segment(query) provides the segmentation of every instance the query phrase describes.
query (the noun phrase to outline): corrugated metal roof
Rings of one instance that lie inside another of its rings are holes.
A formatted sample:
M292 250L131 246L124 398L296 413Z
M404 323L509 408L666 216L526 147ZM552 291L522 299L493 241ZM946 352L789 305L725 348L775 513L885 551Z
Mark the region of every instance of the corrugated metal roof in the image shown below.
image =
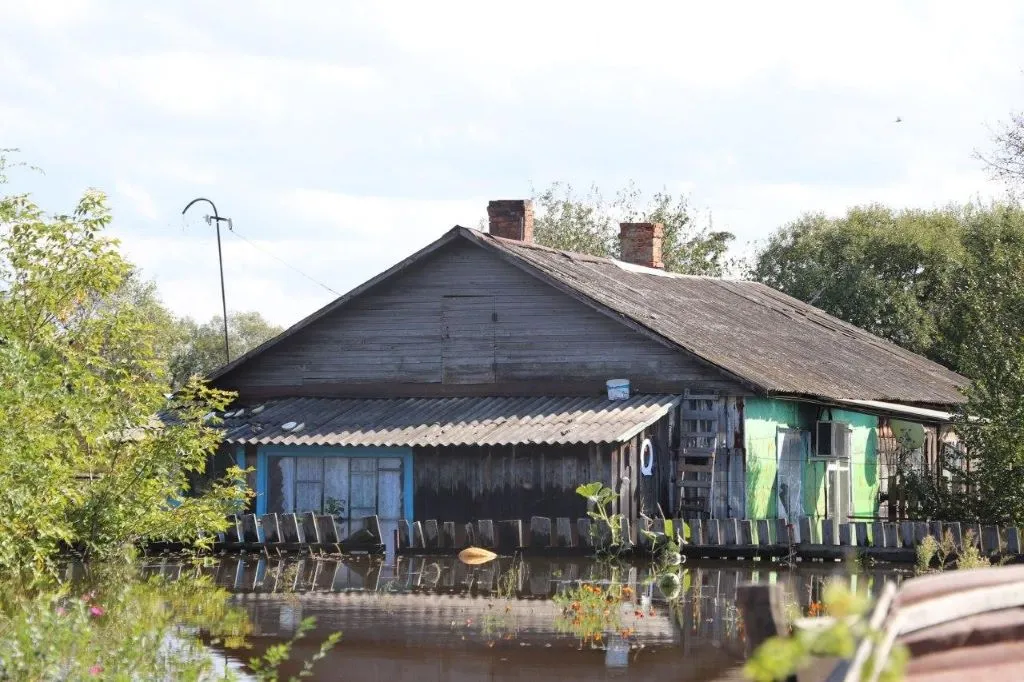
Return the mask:
M636 395L624 401L610 401L603 397L565 397L354 399L289 398L241 408L225 414L226 441L233 444L366 446L432 446L609 443L626 441L664 416L681 398L669 395ZM292 421L298 426L289 431L282 427Z

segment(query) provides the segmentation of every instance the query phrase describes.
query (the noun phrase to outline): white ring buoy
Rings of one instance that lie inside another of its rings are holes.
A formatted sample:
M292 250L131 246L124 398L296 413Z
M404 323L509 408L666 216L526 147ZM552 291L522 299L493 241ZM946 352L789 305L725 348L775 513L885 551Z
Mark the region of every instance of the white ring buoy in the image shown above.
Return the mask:
M654 449L653 444L650 439L645 439L642 445L640 457L641 469L641 473L646 476L650 476L653 474L654 462Z

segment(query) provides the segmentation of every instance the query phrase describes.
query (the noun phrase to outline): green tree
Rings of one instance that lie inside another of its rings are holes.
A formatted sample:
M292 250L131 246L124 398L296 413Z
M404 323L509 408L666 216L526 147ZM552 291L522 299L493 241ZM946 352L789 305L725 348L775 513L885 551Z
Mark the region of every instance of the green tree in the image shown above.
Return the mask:
M945 323L941 301L963 253L962 240L965 219L982 209L973 207L898 211L879 205L851 208L844 217L830 218L821 213L808 214L776 231L756 253L749 271L749 277L820 308L837 317L909 349L951 364L956 359L944 356L939 346Z
M1024 186L1024 112L1016 111L995 130L992 141L994 145L989 153L976 152L976 157L983 162L993 178L1003 181L1012 193L1019 193Z
M162 330L152 319L153 312L125 293L134 269L119 254L116 242L103 234L111 219L103 194L86 192L70 215L47 215L25 194L0 197L0 386L0 573L31 580L47 573L59 553L72 548L85 558L119 556L144 539L171 539L194 542L200 535L224 528L224 517L245 495L238 469L199 496L187 496L189 476L202 472L221 437L208 413L224 406L231 396L193 381L171 399L166 396L168 377L157 351Z
M178 320L174 334L176 346L170 354L169 363L173 387L183 386L191 376L205 376L225 363L223 327L223 317L216 316L204 324L187 317ZM236 358L282 332L282 328L266 321L257 311L228 313L228 336L231 358Z
M571 185L557 182L532 197L538 211L535 220L535 238L538 243L555 248L607 257L617 257L619 253L618 223L647 221L662 223L664 227L663 260L667 270L687 274L721 276L726 270L726 252L734 236L728 232L714 230L711 224L699 226L685 197L674 195L664 190L647 197L633 183L618 191L610 202L595 185L584 195L578 195Z
M974 215L964 233L965 259L957 273L947 299L951 315L957 322L944 340L950 354L959 357L962 371L973 379L955 425L968 459L949 463L954 473L954 493L965 484L975 493L966 496L968 513L982 521L1024 523L1024 228L1019 209L1012 206Z

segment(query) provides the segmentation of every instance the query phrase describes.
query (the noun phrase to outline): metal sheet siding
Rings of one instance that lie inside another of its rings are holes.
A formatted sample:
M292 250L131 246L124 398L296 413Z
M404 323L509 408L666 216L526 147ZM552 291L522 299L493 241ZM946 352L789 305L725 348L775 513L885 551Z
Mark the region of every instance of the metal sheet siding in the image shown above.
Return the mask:
M382 399L338 399L290 398L244 408L240 416L229 416L224 421L227 442L234 444L428 447L433 446L612 443L625 441L669 412L680 398L666 395L636 395L625 401L610 401L602 397ZM290 421L302 426L289 431L281 428Z

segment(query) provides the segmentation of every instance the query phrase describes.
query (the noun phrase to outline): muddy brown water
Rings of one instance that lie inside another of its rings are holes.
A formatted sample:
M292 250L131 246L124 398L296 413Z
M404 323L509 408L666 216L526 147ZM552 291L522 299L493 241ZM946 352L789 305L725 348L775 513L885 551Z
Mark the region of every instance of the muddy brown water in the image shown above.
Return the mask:
M297 661L313 655L329 632L342 632L342 640L314 669L313 680L419 681L526 680L530 682L616 679L704 681L741 680L746 638L735 604L737 585L753 582L783 583L796 606L806 615L821 598L826 581L838 578L855 590L877 595L886 581L901 581L901 573L885 569L865 570L839 564L810 563L787 568L770 563L688 563L683 567L680 594L666 601L647 564L613 566L588 559L526 559L502 557L484 566L468 567L452 557L342 558L308 558L300 559L223 558L210 570L217 583L230 591L232 601L246 610L254 626L249 650L218 652L239 663L291 638L302 619L315 617L316 627L294 647ZM578 583L630 585L634 595L621 608L617 629L629 636L606 632L599 643L582 643L577 632L568 631L562 608L552 599L556 593ZM174 577L175 565L165 564L147 568ZM299 673L298 664L283 666L284 677Z

